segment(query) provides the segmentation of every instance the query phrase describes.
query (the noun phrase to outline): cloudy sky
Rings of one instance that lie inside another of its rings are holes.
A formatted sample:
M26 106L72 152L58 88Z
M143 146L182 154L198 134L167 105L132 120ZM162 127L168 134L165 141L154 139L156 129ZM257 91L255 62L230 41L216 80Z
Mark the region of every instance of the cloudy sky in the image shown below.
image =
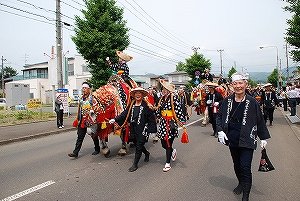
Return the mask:
M286 68L286 52L284 39L287 27L286 20L291 18L291 14L281 9L288 4L280 0L184 0L118 0L116 5L124 9L124 17L130 30L131 45L124 51L134 57L129 63L130 74L142 74L149 73L162 74L175 71L175 67L179 61L183 62L193 54L195 49L212 63L212 73L220 75L222 59L222 71L226 74L232 66L236 67L237 71L244 72L272 72L277 64L277 51L278 53L278 64L282 69ZM0 0L0 23L1 27L0 42L0 55L6 59L4 66L10 66L20 71L25 63L30 64L45 62L50 58L46 55L51 55L51 46L55 46L56 42L55 33L55 14L56 0ZM74 25L74 15L81 15L80 9L85 9L83 0L61 0L62 21ZM75 34L70 26L63 29L63 53L70 52L65 56L72 57L77 54L76 48L70 37ZM266 48L259 49L260 45ZM293 65L290 59L288 64Z

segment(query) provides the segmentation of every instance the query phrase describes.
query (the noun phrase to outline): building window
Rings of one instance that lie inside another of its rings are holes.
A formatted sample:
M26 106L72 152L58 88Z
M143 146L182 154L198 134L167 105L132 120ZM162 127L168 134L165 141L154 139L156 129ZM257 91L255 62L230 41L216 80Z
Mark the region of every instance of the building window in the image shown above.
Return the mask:
M179 80L179 76L173 76L172 78L172 82L178 82Z
M89 67L88 69L87 65L82 64L81 67L82 65L82 72L90 72Z
M74 64L68 64L68 76L73 76L74 74Z
M48 74L46 69L37 69L37 78L48 78Z

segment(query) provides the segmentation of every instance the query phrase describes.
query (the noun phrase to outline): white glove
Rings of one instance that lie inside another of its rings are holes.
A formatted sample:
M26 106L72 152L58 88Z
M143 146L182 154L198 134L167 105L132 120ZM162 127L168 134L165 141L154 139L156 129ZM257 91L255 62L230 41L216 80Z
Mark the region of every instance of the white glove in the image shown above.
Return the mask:
M219 131L221 132L218 132L218 136L219 142L223 144L223 145L227 145L226 144L225 140L229 140L228 139L226 135L223 131Z
M207 100L207 104L211 104L212 102L212 100Z
M261 143L260 144L262 149L264 149L267 144L267 141L265 140L261 140Z
M106 57L106 61L109 61L109 57Z
M154 138L156 135L156 133L150 133L149 136L149 138Z
M110 119L109 122L109 124L114 124L115 123L115 119Z
M215 107L219 106L219 102L214 102L214 106L217 106Z

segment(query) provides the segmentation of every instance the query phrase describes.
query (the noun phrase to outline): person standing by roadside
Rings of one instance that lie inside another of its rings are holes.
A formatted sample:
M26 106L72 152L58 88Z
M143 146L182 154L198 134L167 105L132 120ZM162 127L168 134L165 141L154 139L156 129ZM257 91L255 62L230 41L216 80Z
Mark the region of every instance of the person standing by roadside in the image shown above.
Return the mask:
M129 142L134 142L136 146L135 155L134 159L133 164L128 171L131 172L138 170L138 164L143 152L145 155L144 161L148 163L150 154L146 149L144 145L148 140L149 134L151 134L152 139L156 134L157 130L156 123L153 110L148 107L147 102L143 99L149 94L146 89L138 87L131 90L130 95L135 99L131 102L130 106L114 119L111 119L109 122L110 124L117 123L122 127L127 123L131 124L130 125L130 129Z
M63 104L61 100L61 95L58 93L56 93L55 107L55 111L57 115L57 127L60 129L64 128L63 121Z
M157 116L160 120L159 122L158 135L159 139L160 137L162 147L166 150L166 162L163 171L166 172L171 169L170 160L175 161L177 154L177 150L172 147L174 139L179 137L178 130L178 125L183 126L180 120L184 118L185 114L182 111L178 98L173 94L175 91L175 86L164 80L160 79L159 82L161 85L162 96L158 102L158 106L154 108L156 111Z
M269 125L271 128L273 125L274 110L279 103L277 98L275 92L271 90L272 83L268 83L264 85L264 91L262 91L260 105L261 109L263 109L263 114L265 122L267 123L267 119L269 119L270 124Z
M248 201L252 183L252 178L251 167L254 151L257 146L257 137L259 137L261 141L261 147L264 148L267 143L266 139L270 138L270 135L266 125L258 102L251 96L246 93L246 88L248 84L248 77L241 73L234 73L232 76L232 81L234 90L234 94L227 97L221 103L216 120L216 124L219 142L230 147L229 148L234 166L234 170L239 183L237 187L232 191L236 194L241 194L243 191L243 201Z
M207 106L209 118L209 123L211 123L212 124L213 132L211 135L217 137L216 126L216 118L218 111L220 101L224 100L221 94L221 93L214 89L219 86L218 85L217 83L208 82L207 84L206 82L206 86L208 86L208 88L209 92L207 93L205 101Z
M282 90L280 94L280 98L281 97L284 110L285 111L287 111L287 102L288 98L287 97L287 93L286 86L284 86L283 85Z
M88 82L83 82L82 87L82 94L83 94L79 101L77 115L76 119L73 124L74 127L77 127L77 138L75 146L75 148L72 153L67 154L70 157L77 158L80 150L82 146L82 144L87 132L87 127L88 127L94 124L96 120L96 115L92 109L93 105L94 98L91 93L91 91L92 85ZM94 147L95 151L91 154L93 155L97 155L100 151L100 146L98 137L94 138L92 138L94 143Z
M291 109L291 115L289 116L294 116L296 115L296 111L297 101L298 93L295 88L295 86L291 86L291 90L287 91L288 102Z

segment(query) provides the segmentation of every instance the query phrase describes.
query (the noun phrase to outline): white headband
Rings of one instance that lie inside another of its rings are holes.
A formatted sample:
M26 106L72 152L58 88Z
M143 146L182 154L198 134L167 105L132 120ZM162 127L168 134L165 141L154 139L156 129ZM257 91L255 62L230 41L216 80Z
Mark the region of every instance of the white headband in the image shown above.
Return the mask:
M91 87L89 85L85 83L86 84L82 84L82 87L89 88Z
M232 78L232 82L234 82L238 80L243 80L248 81L248 74L244 75L240 74L233 74L231 78Z

